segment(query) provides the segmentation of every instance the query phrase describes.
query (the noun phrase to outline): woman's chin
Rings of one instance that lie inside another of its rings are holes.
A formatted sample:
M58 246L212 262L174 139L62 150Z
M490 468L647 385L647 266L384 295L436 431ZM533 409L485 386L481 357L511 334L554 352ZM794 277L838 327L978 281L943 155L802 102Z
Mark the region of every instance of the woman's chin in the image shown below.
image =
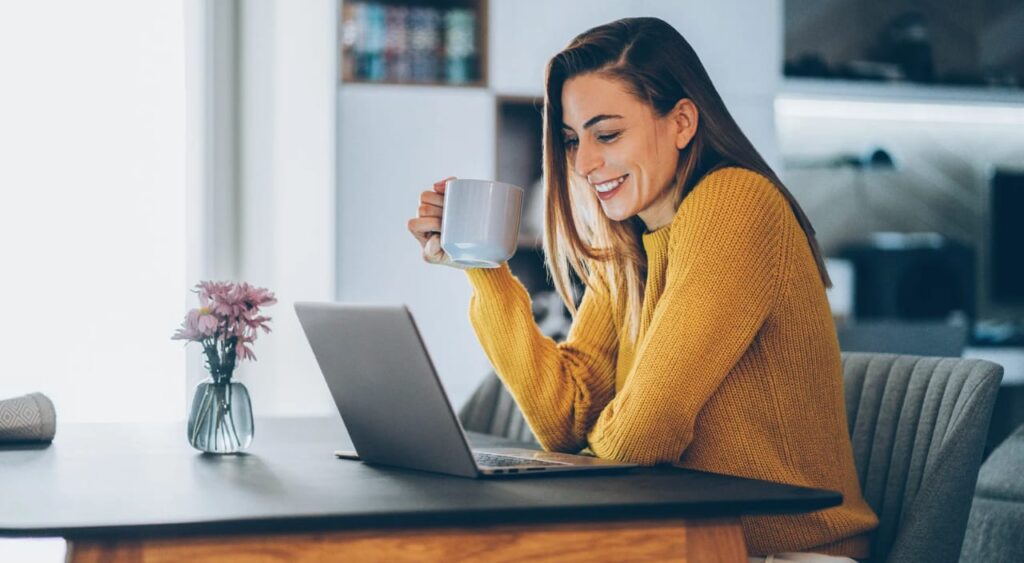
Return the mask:
M601 206L602 210L607 218L613 221L623 221L628 219L634 215L634 214L622 209L618 206L607 206L602 203Z

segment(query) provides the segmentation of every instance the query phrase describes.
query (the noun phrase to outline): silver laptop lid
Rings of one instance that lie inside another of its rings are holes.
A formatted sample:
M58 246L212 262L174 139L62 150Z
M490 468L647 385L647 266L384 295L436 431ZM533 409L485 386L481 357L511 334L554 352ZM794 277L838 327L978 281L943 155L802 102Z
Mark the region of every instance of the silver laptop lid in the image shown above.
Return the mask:
M472 477L479 475L464 434L438 378L408 309L404 306L366 305L327 303L295 303L296 312L354 445L363 461Z

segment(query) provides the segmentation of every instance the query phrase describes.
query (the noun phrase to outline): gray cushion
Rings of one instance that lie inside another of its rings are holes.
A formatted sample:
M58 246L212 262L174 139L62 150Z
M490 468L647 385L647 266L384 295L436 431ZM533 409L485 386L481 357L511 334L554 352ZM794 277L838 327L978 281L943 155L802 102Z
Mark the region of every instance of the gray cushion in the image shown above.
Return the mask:
M958 560L990 418L1002 372L1001 366L983 360L860 353L843 353L846 406L855 462L865 498L881 519L873 541L874 560L908 562L919 561L938 562Z
M960 560L965 563L1018 563L1024 560L1024 503L979 497L975 497L971 510L967 533L964 542Z
M1024 479L1021 474L1024 469L1024 426L1021 426L991 453L989 457L982 466L979 473L976 496L992 499L998 499L1010 501L1024 502ZM1020 524L1024 537L1024 519Z
M1015 562L1024 561L1024 478L1020 475L1024 468L1024 426L1021 426L994 451L981 467L961 557L964 563Z

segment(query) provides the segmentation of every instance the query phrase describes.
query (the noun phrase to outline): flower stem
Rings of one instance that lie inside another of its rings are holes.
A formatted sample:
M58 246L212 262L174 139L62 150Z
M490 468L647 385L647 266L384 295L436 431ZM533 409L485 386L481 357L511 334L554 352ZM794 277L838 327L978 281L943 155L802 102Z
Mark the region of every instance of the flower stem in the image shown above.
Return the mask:
M195 445L199 433L203 426L203 423L207 418L210 399L210 391L208 387L204 392L199 409L199 413L195 421L192 431L191 442Z

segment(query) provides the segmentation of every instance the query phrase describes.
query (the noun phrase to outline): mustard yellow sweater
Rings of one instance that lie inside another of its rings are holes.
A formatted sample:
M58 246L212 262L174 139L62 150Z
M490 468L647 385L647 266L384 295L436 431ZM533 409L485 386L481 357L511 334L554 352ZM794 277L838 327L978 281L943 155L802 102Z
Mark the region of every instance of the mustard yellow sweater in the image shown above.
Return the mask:
M474 290L469 315L483 348L544 448L574 453L588 447L599 457L648 464L673 463L686 468L840 491L845 499L841 506L801 515L742 517L742 525L749 552L759 556L785 551L812 551L854 557L869 556L869 533L878 520L861 495L847 431L839 350L829 306L807 239L782 194L762 175L740 168L724 168L707 175L682 202L671 224L642 236L649 267L636 342L626 334L625 296L612 294L598 276L585 294L567 340L559 345L541 333L533 320L529 295L507 267L466 271Z

